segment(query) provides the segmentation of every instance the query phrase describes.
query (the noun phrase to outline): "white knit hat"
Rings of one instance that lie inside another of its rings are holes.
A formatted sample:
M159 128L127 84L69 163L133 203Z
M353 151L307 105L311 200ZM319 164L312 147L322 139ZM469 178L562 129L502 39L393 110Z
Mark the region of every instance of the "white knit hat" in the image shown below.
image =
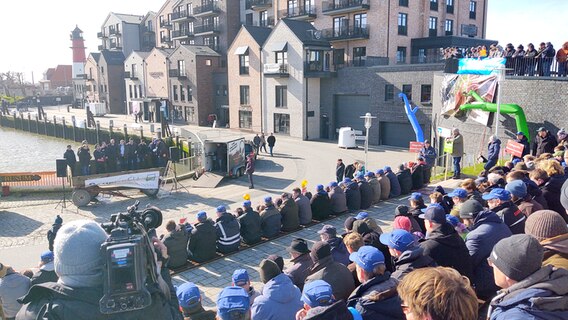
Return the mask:
M102 284L102 270L103 262L100 250L101 244L103 244L108 237L104 230L95 221L79 220L64 224L59 230L55 239L54 246L54 264L55 270L59 278L59 282L70 287L90 287Z

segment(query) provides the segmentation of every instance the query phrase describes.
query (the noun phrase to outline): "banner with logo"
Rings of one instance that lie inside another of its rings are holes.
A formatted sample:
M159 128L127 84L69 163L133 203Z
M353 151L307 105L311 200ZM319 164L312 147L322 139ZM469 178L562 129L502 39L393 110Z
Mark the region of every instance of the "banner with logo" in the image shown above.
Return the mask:
M504 58L490 58L486 59L468 58L459 59L458 69L457 74L489 75L498 73L500 69L505 67L506 59Z
M524 145L513 140L508 140L506 145L505 152L517 157L521 158L524 150Z
M474 89L486 102L493 102L497 86L497 81L496 76L464 75L448 74L443 79L440 93L442 105L441 113L447 115L454 115L459 111L459 107L464 104L474 102L473 98L468 96L467 93ZM477 110L470 110L469 116L474 120L484 125L488 125L489 116L488 112Z
M109 187L123 187L141 189L159 189L159 181L160 171L150 171L146 172L131 173L115 176L106 177L90 179L85 181L85 186L88 187L92 186Z

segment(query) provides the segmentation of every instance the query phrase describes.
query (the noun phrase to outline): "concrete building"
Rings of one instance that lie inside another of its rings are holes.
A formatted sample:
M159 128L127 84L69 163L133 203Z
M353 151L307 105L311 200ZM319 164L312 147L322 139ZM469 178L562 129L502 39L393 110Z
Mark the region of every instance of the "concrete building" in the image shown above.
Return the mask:
M156 45L156 12L150 11L145 15L140 24L140 51L147 52L151 51Z
M278 6L273 4L273 0L243 0L245 1L240 1L241 23L248 26L270 27L274 26L279 17L278 12Z
M87 89L85 97L88 102L99 102L106 103L108 112L115 114L126 114L127 110L126 103L124 76L124 63L125 57L121 51L114 51L104 50L99 53L91 53L87 59L85 66L85 70L87 77Z
M174 49L154 48L148 55L145 60L145 70L144 72L146 89L145 94L146 94L143 106L143 119L146 121L159 121L159 104L163 100L167 100L169 97L169 79L168 75L169 61L169 56L173 53Z
M179 0L166 0L158 11L155 18L156 34L156 47L161 48L173 48L173 42L171 37L172 31L173 26L171 20L171 15L173 11L173 4L179 2Z
M230 127L257 132L264 131L262 119L263 103L262 98L263 94L262 77L263 68L262 57L262 48L272 29L265 27L260 27L243 25L229 49L227 57L228 63L228 81L229 99Z
M139 111L143 110L143 104L146 97L146 59L151 52L134 51L124 60L124 76L126 95L127 106L128 106L127 110L128 114L135 114Z
M97 36L101 41L101 45L98 46L99 51L107 50L123 52L124 56L128 56L133 51L140 51L142 46L141 27L141 23L144 21L145 17L140 15L122 14L111 12L102 24L101 29Z

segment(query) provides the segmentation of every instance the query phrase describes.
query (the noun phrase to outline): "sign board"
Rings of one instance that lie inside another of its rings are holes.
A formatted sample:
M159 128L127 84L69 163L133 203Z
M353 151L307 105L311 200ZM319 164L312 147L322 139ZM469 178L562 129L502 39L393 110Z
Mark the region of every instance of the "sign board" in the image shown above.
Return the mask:
M151 171L147 172L131 173L122 175L107 177L85 180L85 187L95 186L108 187L127 187L139 189L159 189L159 181L160 171Z
M355 136L355 139L358 141L364 141L366 140L366 136Z
M424 143L420 142L411 141L409 144L409 152L418 153L419 153L423 146L423 144Z
M453 141L451 141L445 140L444 143L443 151L446 153L452 153L453 151Z
M5 182L16 182L33 181L37 181L41 180L41 176L32 174L0 174L0 183Z
M507 143L505 150L505 152L517 157L521 158L524 150L524 145L513 140L508 140Z
M440 127L438 127L437 130L438 136L443 138L447 138L452 136L452 130L448 128Z

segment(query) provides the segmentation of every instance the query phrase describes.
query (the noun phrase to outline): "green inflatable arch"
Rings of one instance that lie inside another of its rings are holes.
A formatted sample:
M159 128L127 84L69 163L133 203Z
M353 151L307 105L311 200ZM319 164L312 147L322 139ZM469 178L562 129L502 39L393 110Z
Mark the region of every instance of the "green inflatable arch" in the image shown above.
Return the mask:
M500 113L505 114L511 114L515 116L517 131L522 131L530 142L530 135L527 124L526 117L523 110L519 105L515 104L500 104ZM473 97L478 103L465 104L460 106L460 110L468 110L475 109L490 112L497 112L497 104L493 103L489 103L485 101L480 97L478 93L472 90L467 94Z

